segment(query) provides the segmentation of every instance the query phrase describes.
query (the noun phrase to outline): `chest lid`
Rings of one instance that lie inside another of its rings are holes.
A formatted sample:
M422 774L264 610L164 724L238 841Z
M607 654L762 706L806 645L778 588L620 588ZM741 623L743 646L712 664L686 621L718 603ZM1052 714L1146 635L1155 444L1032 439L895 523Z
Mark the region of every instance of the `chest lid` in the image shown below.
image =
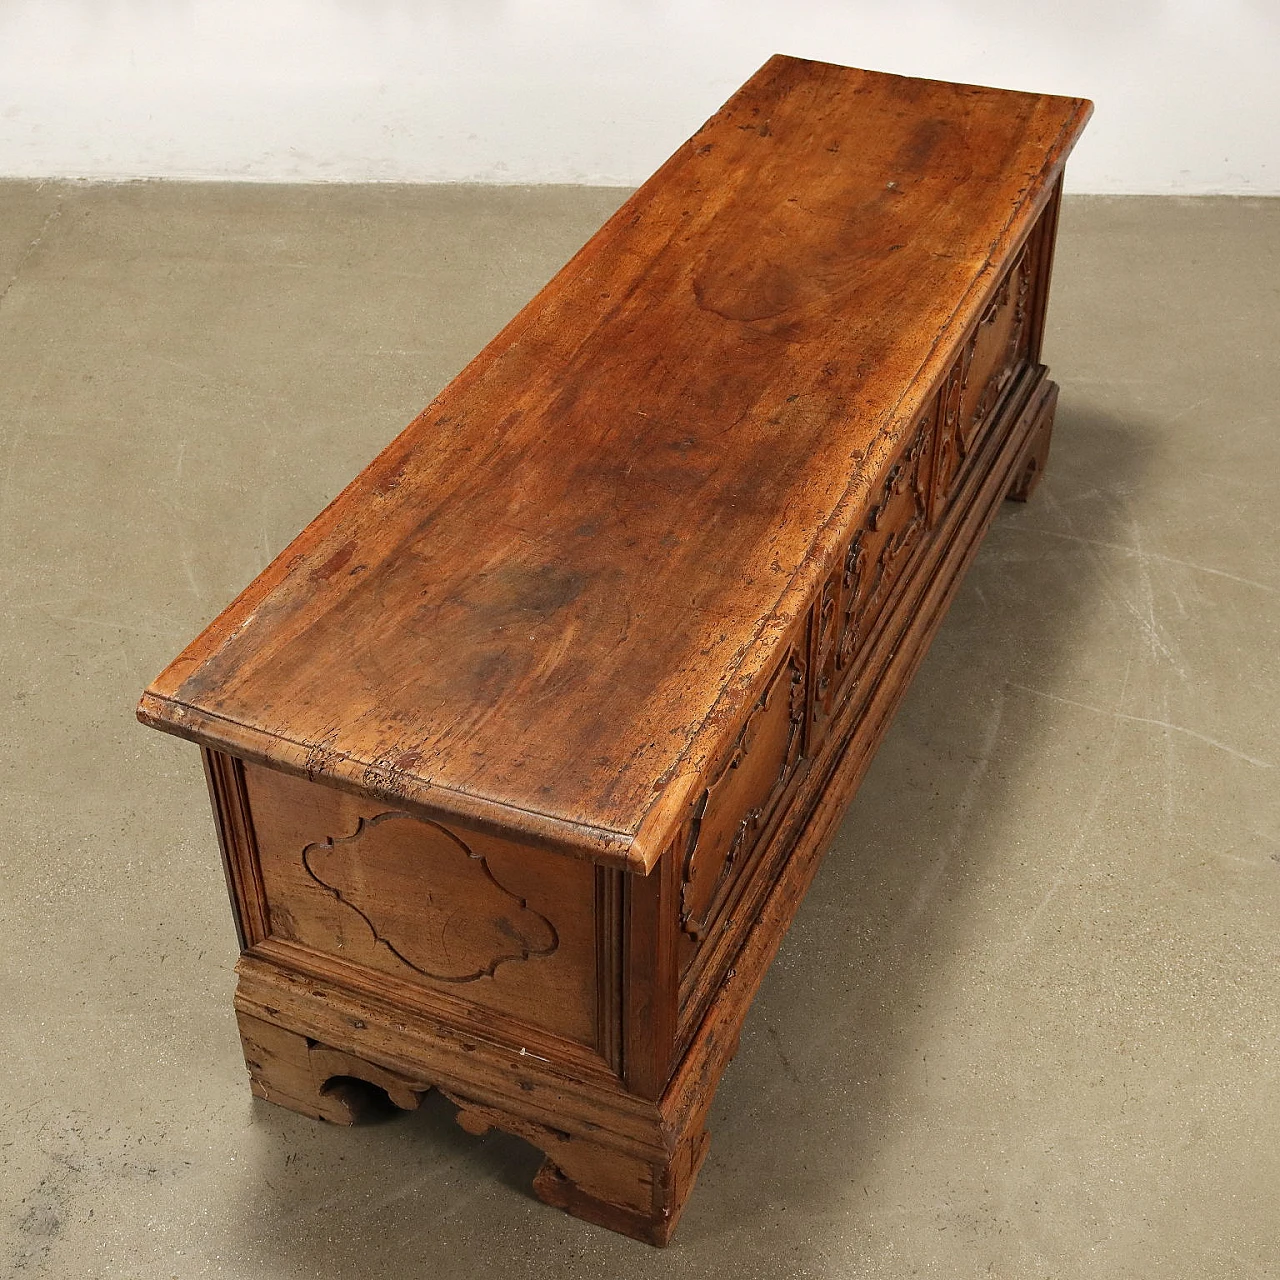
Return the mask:
M501 829L534 842L642 872L651 868L683 819L698 779L732 736L780 644L799 626L843 535L859 521L871 487L930 391L1003 260L1041 209L1091 109L1086 101L919 80L775 56L641 187L534 300L147 689L138 712L144 722L232 753L437 817Z

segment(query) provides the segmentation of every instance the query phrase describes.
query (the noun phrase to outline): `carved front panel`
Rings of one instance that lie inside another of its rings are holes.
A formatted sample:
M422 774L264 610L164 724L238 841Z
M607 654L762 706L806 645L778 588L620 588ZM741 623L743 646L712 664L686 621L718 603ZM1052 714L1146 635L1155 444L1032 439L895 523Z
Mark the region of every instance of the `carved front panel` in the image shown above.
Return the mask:
M936 519L952 495L970 457L1006 393L1028 361L1030 344L1030 303L1041 235L1033 233L1005 274L975 329L960 349L939 395L939 424L932 513Z
M716 926L725 905L750 862L753 851L771 821L802 758L806 697L806 664L802 647L794 644L774 672L765 689L748 714L731 747L715 769L698 804L690 826L682 868L680 919L686 963Z
M816 742L844 696L851 670L913 554L923 541L929 526L929 495L935 424L932 410L916 426L906 445L890 468L860 528L847 545L835 573L829 577L815 611L815 689L811 739Z
M595 868L591 864L519 847L493 837L453 829L397 811L371 807L357 797L246 764L244 772L258 850L271 938L291 943L506 1014L589 1046L597 1041L595 927L598 902Z
M975 326L957 350L946 379L908 432L810 611L807 662L796 652L790 654L745 722L730 753L715 772L695 816L684 862L680 909L684 984L702 985L700 969L707 957L698 950L730 924L737 891L755 874L769 826L799 760L820 756L831 723L854 694L862 665L913 565L919 562L948 503L1007 402L1007 395L1032 357L1034 293L1043 236L1038 228L1015 256ZM805 691L804 666L811 672L805 710L797 700L784 709L780 690Z

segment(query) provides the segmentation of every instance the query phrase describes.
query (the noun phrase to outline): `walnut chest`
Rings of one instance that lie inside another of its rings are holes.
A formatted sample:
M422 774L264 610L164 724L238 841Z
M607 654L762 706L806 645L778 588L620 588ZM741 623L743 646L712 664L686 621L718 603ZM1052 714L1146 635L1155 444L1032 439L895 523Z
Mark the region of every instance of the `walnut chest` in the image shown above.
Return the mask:
M383 1092L401 1108L440 1088L473 1133L496 1125L546 1152L536 1193L576 1215L658 1244L667 1241L708 1146L704 1118L753 996L838 821L1002 498L1027 496L1045 461L1057 390L1039 361L1063 165L1091 110L1086 101L924 81L775 56L646 183L448 388L171 664L142 697L141 720L201 744L242 947L236 1003L253 1092L311 1116L349 1123Z

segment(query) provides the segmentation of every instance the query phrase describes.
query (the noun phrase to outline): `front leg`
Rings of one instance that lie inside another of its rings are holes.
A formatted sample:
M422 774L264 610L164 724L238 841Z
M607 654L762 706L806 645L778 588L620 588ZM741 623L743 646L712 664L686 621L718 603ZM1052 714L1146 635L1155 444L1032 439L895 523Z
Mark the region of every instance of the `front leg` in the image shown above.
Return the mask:
M332 1048L238 1010L237 1017L253 1095L313 1118L347 1126L375 1117L387 1109L377 1093L366 1086L376 1086L401 1110L415 1110L430 1085L405 1077L343 1051Z
M707 1150L710 1135L699 1125L680 1139L672 1152L623 1151L616 1147L529 1121L461 1098L452 1099L459 1104L458 1123L470 1133L482 1134L492 1127L512 1133L542 1150L547 1157L534 1179L534 1192L541 1200L587 1222L604 1227L652 1245L665 1246L670 1239Z

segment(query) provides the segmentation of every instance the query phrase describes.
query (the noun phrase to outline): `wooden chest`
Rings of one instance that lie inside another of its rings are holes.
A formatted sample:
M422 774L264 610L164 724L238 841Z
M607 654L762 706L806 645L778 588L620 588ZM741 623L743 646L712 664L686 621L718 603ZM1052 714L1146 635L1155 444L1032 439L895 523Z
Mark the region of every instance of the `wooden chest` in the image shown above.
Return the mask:
M242 945L236 1003L254 1093L309 1115L350 1123L381 1090L406 1109L434 1086L456 1102L464 1128L516 1133L547 1153L536 1193L573 1214L658 1244L667 1241L708 1146L704 1118L753 996L839 819L1001 498L1027 496L1045 460L1057 391L1039 362L1062 168L1091 108L1083 101L903 78L776 56L633 196L557 277L144 693L141 720L201 744Z

